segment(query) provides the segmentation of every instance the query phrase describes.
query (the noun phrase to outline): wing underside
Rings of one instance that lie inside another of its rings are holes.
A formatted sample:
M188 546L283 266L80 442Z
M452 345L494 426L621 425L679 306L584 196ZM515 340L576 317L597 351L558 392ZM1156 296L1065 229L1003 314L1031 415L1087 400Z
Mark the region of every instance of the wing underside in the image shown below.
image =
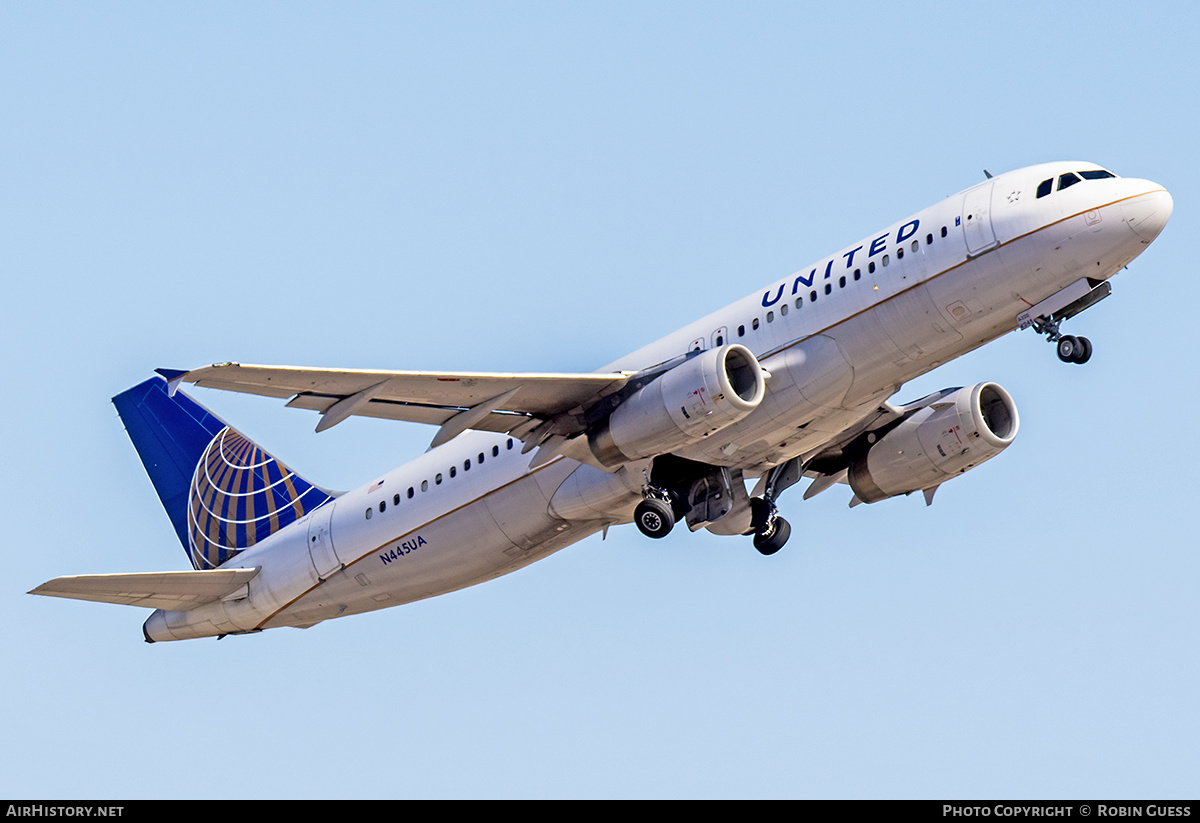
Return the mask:
M563 431L584 427L587 410L608 395L621 390L629 380L630 373L502 373L345 370L249 365L226 363L164 376L203 387L289 399L287 406L321 412L319 431L353 415L445 426L457 417L453 433L469 428L522 435L553 419Z

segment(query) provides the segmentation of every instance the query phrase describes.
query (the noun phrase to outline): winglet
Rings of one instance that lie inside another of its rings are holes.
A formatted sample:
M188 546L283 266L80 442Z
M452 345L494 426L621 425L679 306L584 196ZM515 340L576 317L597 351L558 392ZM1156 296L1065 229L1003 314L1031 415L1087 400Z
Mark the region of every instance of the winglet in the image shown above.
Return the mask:
M161 376L167 381L168 397L173 397L180 383L190 370L181 370L173 369L159 368L154 371Z

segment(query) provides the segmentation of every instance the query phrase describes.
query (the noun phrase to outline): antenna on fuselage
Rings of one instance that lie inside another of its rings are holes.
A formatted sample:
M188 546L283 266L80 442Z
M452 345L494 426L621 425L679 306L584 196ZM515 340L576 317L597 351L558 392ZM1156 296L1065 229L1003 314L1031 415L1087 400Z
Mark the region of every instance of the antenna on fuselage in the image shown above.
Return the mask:
M986 178L991 180L993 176L988 170L984 169L984 173Z

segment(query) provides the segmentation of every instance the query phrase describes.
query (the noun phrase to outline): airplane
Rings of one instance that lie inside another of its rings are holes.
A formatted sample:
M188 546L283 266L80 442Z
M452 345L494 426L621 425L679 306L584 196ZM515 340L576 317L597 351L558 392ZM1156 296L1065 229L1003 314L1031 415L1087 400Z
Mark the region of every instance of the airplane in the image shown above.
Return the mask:
M1030 328L1053 344L1060 361L1083 365L1094 351L1088 338L1062 333L1062 324L1111 294L1110 280L1159 236L1174 210L1170 193L1149 180L1120 177L1091 162L1054 162L999 174L871 234L593 373L481 373L309 368L221 363L186 371L166 369L112 399L192 565L192 570L58 577L30 593L153 608L142 629L147 642L253 633L279 626L307 628L325 620L422 600L507 574L612 526L632 522L648 538L663 538L679 524L725 536L747 536L763 556L780 551L792 530L777 508L781 492L808 478L804 500L838 484L850 486L852 506L921 492L928 506L939 486L1001 453L1016 437L1020 419L1011 395L992 381L946 389L901 406L888 401L906 382L1015 330ZM179 389L182 384L287 399L286 406L319 412L318 433L355 415L436 425L429 451L352 491L332 492L302 477Z

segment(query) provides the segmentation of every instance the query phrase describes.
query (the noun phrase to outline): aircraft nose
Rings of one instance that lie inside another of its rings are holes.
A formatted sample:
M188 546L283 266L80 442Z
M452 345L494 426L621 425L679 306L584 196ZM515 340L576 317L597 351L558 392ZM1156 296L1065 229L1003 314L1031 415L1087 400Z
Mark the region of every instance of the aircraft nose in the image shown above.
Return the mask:
M1173 211L1173 199L1166 190L1161 188L1124 201L1123 209L1127 224L1141 239L1148 243L1154 240L1166 225Z

